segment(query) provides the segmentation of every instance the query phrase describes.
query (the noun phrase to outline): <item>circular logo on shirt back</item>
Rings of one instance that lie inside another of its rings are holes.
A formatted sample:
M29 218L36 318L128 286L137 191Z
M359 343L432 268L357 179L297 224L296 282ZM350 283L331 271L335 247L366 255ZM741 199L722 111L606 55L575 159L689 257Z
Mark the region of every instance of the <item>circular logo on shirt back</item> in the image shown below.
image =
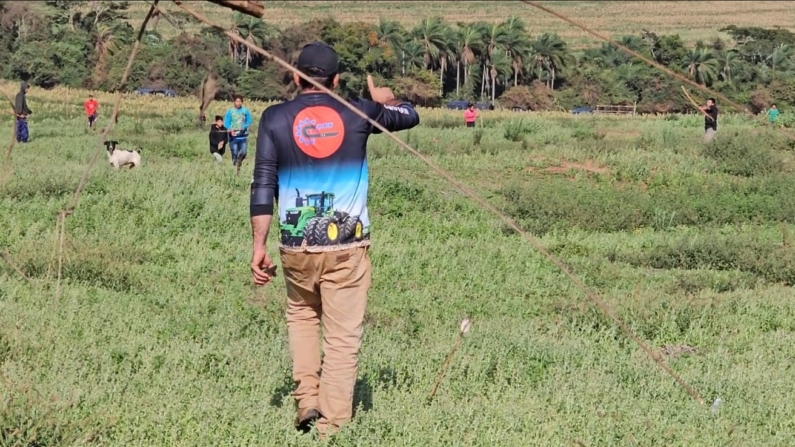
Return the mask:
M325 158L335 153L340 147L344 138L345 131L341 116L334 110L325 106L312 106L304 109L297 114L293 124L293 134L296 145L306 154L314 158Z

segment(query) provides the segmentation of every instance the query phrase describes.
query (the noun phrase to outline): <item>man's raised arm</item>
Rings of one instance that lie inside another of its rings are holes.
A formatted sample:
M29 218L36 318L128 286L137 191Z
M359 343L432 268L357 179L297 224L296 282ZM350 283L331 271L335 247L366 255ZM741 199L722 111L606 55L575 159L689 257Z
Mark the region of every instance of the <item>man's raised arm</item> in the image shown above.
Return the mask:
M411 129L419 124L420 118L417 112L409 102L396 99L390 89L385 87L375 87L372 77L368 75L367 80L371 96L375 104L369 104L374 107L367 109L367 114L373 119L389 131L393 132ZM372 133L377 134L381 133L381 130L373 126Z

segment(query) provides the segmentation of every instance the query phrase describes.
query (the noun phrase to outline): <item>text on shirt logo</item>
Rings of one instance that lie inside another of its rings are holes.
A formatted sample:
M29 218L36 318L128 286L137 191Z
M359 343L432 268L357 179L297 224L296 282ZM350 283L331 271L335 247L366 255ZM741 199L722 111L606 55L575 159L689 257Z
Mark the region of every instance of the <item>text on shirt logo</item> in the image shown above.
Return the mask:
M383 106L387 109L391 110L396 111L402 114L407 115L409 114L407 110L405 108L392 106L388 105Z

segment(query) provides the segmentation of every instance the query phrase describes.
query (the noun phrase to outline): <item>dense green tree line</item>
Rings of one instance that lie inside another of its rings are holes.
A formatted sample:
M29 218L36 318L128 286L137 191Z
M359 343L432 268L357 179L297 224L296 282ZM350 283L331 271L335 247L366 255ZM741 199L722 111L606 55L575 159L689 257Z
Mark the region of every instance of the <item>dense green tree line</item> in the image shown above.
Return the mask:
M579 105L613 104L636 105L641 112L675 112L689 109L679 90L679 82L607 44L575 53L558 35L530 29L515 15L500 23L446 23L442 18L426 18L410 29L385 19L376 24L340 23L332 19L314 20L284 29L251 17L236 14L232 31L291 62L305 43L320 39L334 46L342 59L341 87L343 95L356 95L365 90L365 73L373 73L404 96L421 105L436 106L450 99L488 100L507 107L521 106L533 109L566 109ZM0 2L0 75L5 79L24 80L43 88L59 85L108 90L117 89L135 33L128 21L127 1L50 1L41 3ZM731 41L698 42L689 48L678 35L658 35L650 31L619 37L622 44L759 112L775 101L780 107L795 106L795 33L778 29L731 27L724 29L731 37ZM169 87L181 94L195 94L208 70L219 77L219 100L235 92L257 99L286 99L295 91L287 71L214 30L199 26L183 13L157 17L146 35L126 88ZM156 27L174 26L182 31L174 39L165 40Z

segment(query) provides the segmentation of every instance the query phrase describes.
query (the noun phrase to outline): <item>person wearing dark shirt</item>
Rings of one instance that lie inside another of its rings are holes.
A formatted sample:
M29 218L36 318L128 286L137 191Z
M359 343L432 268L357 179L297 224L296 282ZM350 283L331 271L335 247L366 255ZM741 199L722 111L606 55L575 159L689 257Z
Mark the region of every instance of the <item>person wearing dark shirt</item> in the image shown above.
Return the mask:
M210 153L215 157L218 162L222 162L222 157L225 152L228 132L223 123L224 120L222 116L216 114L215 119L215 123L212 124L209 135Z
M29 133L27 118L28 115L32 114L32 112L28 107L26 100L26 95L30 88L27 82L23 81L21 84L20 90L17 94L15 100L16 128L15 127L16 140L17 142L28 143Z
M279 214L279 248L288 299L286 316L298 414L295 423L297 429L307 431L313 420L322 439L335 431L352 419L352 403L367 295L371 282L369 250L371 224L367 204L369 174L366 154L368 137L381 131L326 93L294 74L294 82L302 89L295 99L269 107L262 113L257 136L254 169L250 195L250 213L253 237L252 274L255 285L268 284L276 269L266 251L266 241L273 214ZM419 115L410 103L395 99L390 89L375 87L372 78L367 76L371 100L357 99L348 102L391 132L409 129L419 125ZM337 87L339 59L333 48L317 41L304 47L297 60L297 69L329 89ZM321 320L323 324L323 353L322 369L318 332Z
M702 107L701 110L706 113L705 120L705 133L704 138L705 142L710 142L714 137L717 131L717 127L718 109L715 103L714 98L709 98L705 107Z

